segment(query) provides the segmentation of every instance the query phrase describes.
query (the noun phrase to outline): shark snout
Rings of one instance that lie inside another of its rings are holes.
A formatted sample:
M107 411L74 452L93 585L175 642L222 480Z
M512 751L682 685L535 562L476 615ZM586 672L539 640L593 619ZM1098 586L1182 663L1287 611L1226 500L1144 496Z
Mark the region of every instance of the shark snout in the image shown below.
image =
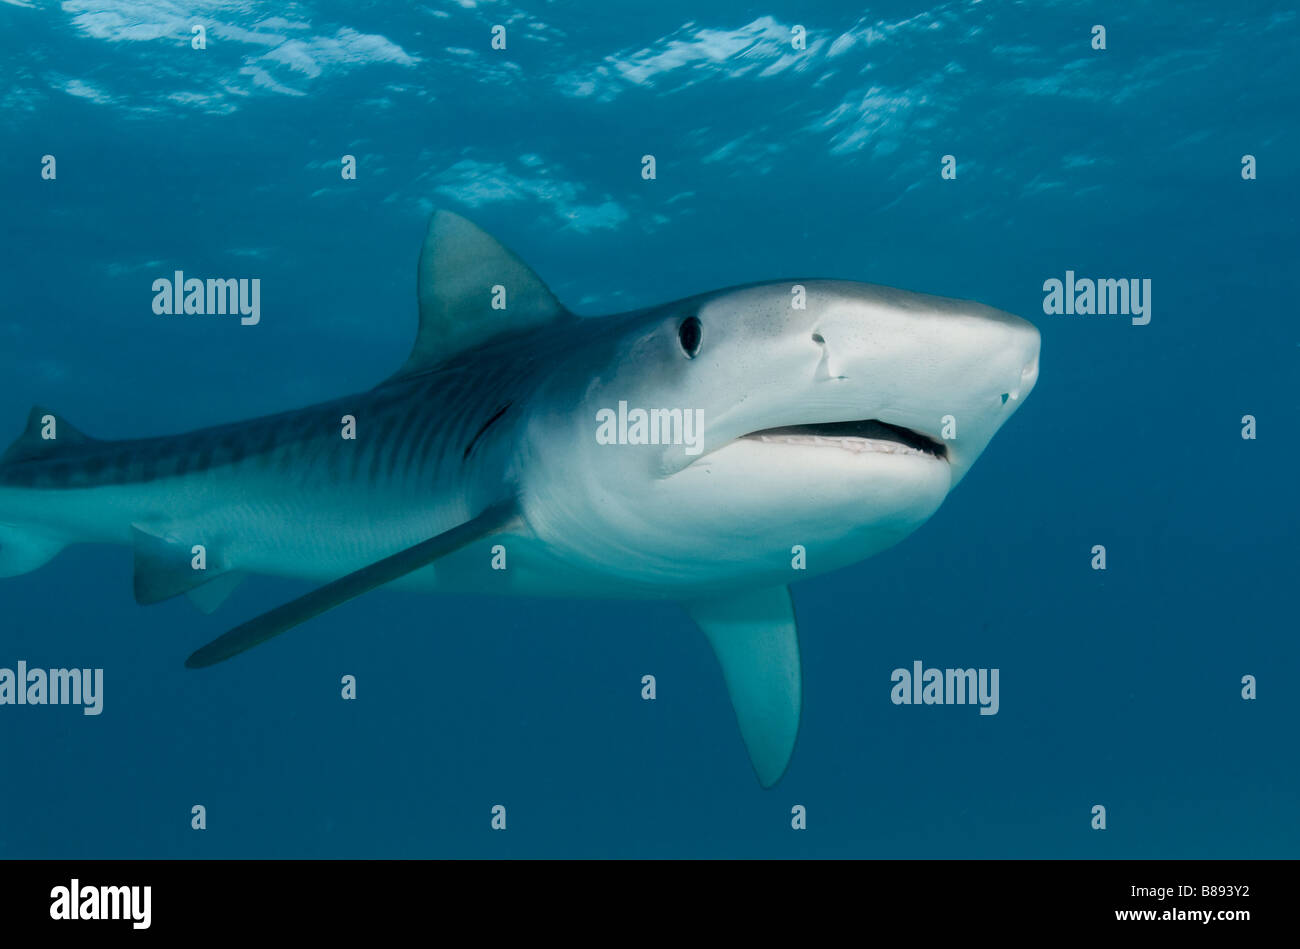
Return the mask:
M995 317L975 324L981 331L979 343L968 339L968 347L961 363L963 371L956 374L949 397L953 405L960 408L950 414L963 424L955 425L958 434L949 444L949 459L953 474L953 485L960 481L1002 425L1017 411L1033 390L1039 375L1040 333L1033 324L1007 313L992 311Z
M1038 379L1039 369L1040 335L1036 327L1026 321L1011 316L1015 322L1012 337L1006 346L1014 354L1013 365L1018 365L1018 372L1013 372L1003 399L1004 402L1020 402L1029 395Z
M1036 346L1034 352L1021 370L1020 377L1015 387L1008 393L1009 399L1019 401L1028 396L1037 381L1039 369L1039 355Z

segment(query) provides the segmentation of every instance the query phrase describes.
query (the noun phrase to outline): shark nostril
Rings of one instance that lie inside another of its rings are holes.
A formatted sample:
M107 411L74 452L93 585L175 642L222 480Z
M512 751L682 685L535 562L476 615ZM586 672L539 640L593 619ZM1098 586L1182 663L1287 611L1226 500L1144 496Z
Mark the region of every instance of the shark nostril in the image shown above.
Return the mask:
M1001 401L1004 406L1010 397L1010 393L1005 393L1005 392L1001 394Z
M814 374L814 378L821 381L836 380L842 380L847 377L839 373L830 365L831 355L829 348L825 344L825 339L820 333L814 332L810 335L812 340L821 347L819 358Z

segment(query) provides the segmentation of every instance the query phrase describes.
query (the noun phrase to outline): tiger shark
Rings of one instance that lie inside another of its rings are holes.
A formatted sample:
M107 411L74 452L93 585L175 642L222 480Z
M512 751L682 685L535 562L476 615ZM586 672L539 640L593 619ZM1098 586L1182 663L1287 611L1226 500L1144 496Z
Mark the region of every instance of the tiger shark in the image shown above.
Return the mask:
M564 307L531 269L488 234L456 214L439 210L430 220L417 267L419 326L412 353L396 373L370 390L297 410L174 436L110 441L87 437L62 418L37 406L25 431L0 459L0 577L31 572L73 542L115 542L133 547L135 599L145 605L184 594L209 613L251 572L320 582L312 592L235 627L188 657L190 668L219 663L379 585L437 592L676 600L684 605L717 656L751 762L763 787L773 786L787 770L799 728L803 679L789 582L843 568L896 544L928 520L1032 389L1038 375L1039 333L1029 322L982 304L841 280L789 280L740 286L614 315L581 318Z

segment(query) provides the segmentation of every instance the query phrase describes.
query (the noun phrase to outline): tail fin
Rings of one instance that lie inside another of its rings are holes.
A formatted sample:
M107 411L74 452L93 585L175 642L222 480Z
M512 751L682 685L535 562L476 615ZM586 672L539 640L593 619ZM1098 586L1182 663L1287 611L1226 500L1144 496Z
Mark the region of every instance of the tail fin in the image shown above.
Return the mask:
M0 457L0 468L48 457L60 448L92 441L68 423L40 406L34 406L29 414L25 431ZM34 570L52 559L64 547L64 541L40 529L4 522L5 513L0 513L0 577L17 576Z

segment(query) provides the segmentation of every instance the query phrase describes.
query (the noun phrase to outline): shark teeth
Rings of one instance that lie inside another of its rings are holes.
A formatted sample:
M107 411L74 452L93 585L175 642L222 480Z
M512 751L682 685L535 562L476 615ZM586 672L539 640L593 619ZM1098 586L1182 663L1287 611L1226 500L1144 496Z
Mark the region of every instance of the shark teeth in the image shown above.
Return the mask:
M894 441L861 437L847 436L830 437L815 435L783 434L778 435L760 434L753 437L764 443L820 447L833 447L856 453L877 453L907 455L927 455L923 451Z

